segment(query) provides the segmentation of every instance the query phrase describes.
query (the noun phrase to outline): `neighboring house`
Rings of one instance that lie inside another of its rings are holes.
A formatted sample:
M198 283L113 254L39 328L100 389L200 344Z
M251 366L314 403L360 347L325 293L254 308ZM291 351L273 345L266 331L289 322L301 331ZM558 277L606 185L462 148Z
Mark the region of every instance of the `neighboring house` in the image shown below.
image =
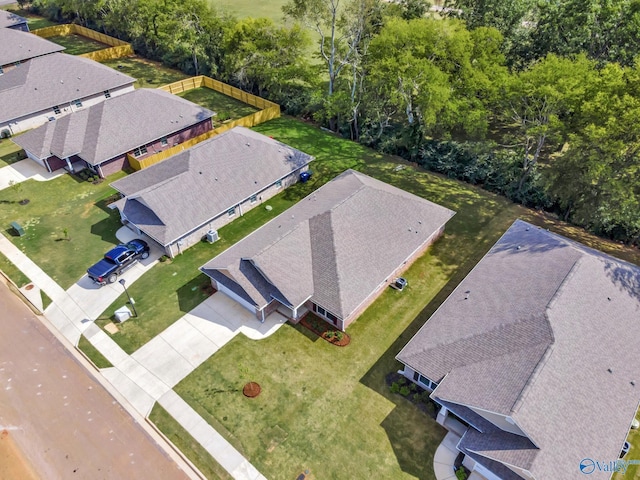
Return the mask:
M36 57L62 51L64 47L33 34L17 30L13 30L8 28L0 28L0 44L2 47L0 50L0 75L6 73L21 63Z
M0 10L0 28L3 28L15 30L20 30L25 32L29 32L29 28L28 26L27 19L16 14L5 10ZM5 46L1 42L0 45Z
M431 391L431 397L442 406L437 421L461 436L457 449L466 455L462 464L485 479L581 479L592 472L588 459L610 465L618 459L640 400L640 357L636 351L640 328L640 268L616 259L521 221L517 220L460 284L396 357L404 366L403 375ZM612 472L608 470L601 478L608 478Z
M137 89L50 122L15 138L14 142L21 146L29 157L51 171L64 168L71 172L87 167L103 178L128 166L127 154L140 158L153 154L211 130L213 112L196 104L161 90Z
M212 279L213 286L238 302L262 321L276 309L295 323L311 310L343 331L374 301L381 292L443 233L446 222L454 215L453 211L353 170L348 170L337 177L204 265L201 270Z
M159 244L168 256L172 257L201 240L208 234L214 239L217 229L267 200L298 180L299 174L307 169L312 157L282 143L243 127L236 127L156 164L117 181L111 185L125 197L114 203L120 212L123 223L139 234L144 233Z
M115 70L88 59L61 53L52 53L26 61L0 77L0 135L12 135L42 125L48 121L101 102L110 97L119 95L133 90L134 79Z

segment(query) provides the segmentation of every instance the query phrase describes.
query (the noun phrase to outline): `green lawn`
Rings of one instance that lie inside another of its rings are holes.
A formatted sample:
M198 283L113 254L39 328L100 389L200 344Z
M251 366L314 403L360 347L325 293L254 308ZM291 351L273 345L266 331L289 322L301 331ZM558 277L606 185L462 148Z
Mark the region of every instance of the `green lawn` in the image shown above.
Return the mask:
M27 19L28 26L31 31L47 27L49 26L58 25L58 23L47 19L43 17L21 9L19 7L17 3L3 8L9 10Z
M30 279L17 268L4 254L0 253L0 270L20 288L30 283Z
M134 85L137 88L156 88L188 77L187 75L177 70L166 67L159 63L139 57L129 57L106 61L102 63L123 73L137 79Z
M280 119L261 125L256 129L317 156L312 168L321 174L313 178L319 184L349 166L456 210L458 214L448 223L446 236L406 272L410 287L402 293L389 289L348 329L353 341L345 348L335 347L317 338L300 327L284 326L273 337L256 342L239 335L178 385L175 390L237 448L268 478L293 478L308 468L316 478L344 478L347 471L349 478L433 478L432 460L435 450L445 433L434 421L398 395L391 395L385 383L385 376L399 368L394 356L456 285L523 210L501 198L464 184L410 168L396 171L397 161L289 119ZM264 392L254 400L245 399L239 391L247 380L258 381Z
M25 155L21 147L14 143L9 139L2 139L0 142L0 168L4 167L25 158Z
M73 55L79 55L103 49L110 47L107 45L89 38L74 34L69 35L55 36L46 39L65 47L65 53Z
M209 0L209 2L217 11L230 14L240 18L250 17L255 18L260 18L264 17L272 19L276 24L280 25L284 24L282 8L285 4L289 3L289 0L264 0L258 2L250 0Z
M192 459L197 468L203 473L208 480L229 480L233 478L229 475L189 433L176 421L166 411L163 407L156 403L150 413L149 418L180 451L190 459Z
M38 182L31 180L22 183L18 189L10 188L0 191L2 233L23 251L39 266L65 289L74 284L95 261L116 242L115 233L120 225L118 212L107 209L103 200L115 192L108 184L125 175L118 172L97 186L87 182L82 182L67 174L47 182ZM14 237L8 224L12 221L17 221L26 229L26 235L22 237ZM30 199L29 203L23 206L17 202L22 199Z
M179 94L183 98L203 106L215 112L216 116L213 117L214 123L214 127L221 125L223 120L234 120L251 114L259 110L249 105L214 90L205 87L201 87Z
M109 360L102 355L89 341L84 335L81 335L78 344L77 348L83 352L93 363L98 369L114 367Z
M294 201L281 194L266 203L274 208L270 211L258 206L219 230L220 240L212 245L203 242L196 245L174 259L157 265L128 288L129 293L135 299L137 312L139 316L119 325L119 332L111 336L127 353L131 354L199 304L210 295L203 289L211 284L209 278L199 272L198 268L215 256L245 236L254 229L266 222L292 205ZM127 299L124 293L94 322L102 328L111 321L115 310L125 304Z

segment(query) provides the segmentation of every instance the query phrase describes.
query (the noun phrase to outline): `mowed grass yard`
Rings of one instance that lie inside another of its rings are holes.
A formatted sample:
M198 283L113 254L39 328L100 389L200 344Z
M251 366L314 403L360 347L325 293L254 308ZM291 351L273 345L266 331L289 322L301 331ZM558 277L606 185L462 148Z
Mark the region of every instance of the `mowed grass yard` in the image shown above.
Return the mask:
M122 58L100 62L138 80L134 84L135 88L156 88L188 77L189 76L177 70L166 67L157 62L140 57L135 56Z
M17 162L25 158L26 154L25 154L21 147L14 143L9 139L2 139L0 142L0 168L4 167Z
M87 268L100 259L103 254L117 242L115 233L120 226L119 214L106 208L104 199L115 192L108 184L122 177L125 173L117 173L96 186L89 182L82 182L67 174L47 182L38 182L30 180L13 187L0 191L0 216L2 227L2 233L16 245L50 276L64 288L68 288L84 274ZM14 236L9 224L15 220L24 227L26 234L22 237ZM21 205L17 202L23 199L31 200L27 205Z
M233 98L211 89L204 87L194 89L181 93L179 96L215 112L216 114L213 118L214 128L221 125L223 121L238 119L258 111L258 109Z
M74 55L79 55L107 48L110 46L89 38L75 34L55 36L46 39L65 47L64 53Z

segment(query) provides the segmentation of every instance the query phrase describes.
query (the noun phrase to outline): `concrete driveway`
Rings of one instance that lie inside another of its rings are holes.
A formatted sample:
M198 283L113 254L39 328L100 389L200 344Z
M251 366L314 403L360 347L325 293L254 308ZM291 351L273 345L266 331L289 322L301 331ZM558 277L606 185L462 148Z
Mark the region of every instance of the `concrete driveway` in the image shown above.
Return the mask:
M0 190L4 189L10 186L11 182L18 183L31 179L38 181L47 181L58 177L66 173L65 169L61 169L50 173L43 167L32 160L28 159L25 159L8 166L0 168Z
M77 282L67 290L68 294L87 315L89 320L94 320L123 293L123 287L118 282L100 287L93 282L86 274ZM116 238L124 244L134 238L142 238L150 245L150 254L147 259L141 260L119 277L125 280L127 286L129 286L155 265L164 252L152 241L144 236L138 236L126 227L121 227L116 234Z
M286 318L277 312L273 313L262 323L253 315L234 301L222 293L217 292L135 352L131 356L171 388L184 378L240 332L252 339L261 339L270 335L286 322Z

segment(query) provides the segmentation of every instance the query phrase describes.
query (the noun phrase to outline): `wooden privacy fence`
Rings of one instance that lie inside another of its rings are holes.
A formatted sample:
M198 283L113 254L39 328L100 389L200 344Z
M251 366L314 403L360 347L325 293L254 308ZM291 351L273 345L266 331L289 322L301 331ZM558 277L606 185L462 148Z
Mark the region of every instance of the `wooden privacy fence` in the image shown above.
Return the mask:
M108 48L82 54L77 56L88 58L98 62L129 56L134 54L133 49L129 43L76 24L66 24L62 25L56 25L35 30L31 32L43 38L58 36L66 36L74 34L94 40L109 46Z
M230 121L214 129L192 138L178 145L142 159L138 159L128 154L129 165L135 170L141 170L166 159L201 142L237 126L252 127L272 119L280 117L280 105L243 91L237 88L205 76L196 76L163 86L158 88L174 94L180 93L197 88L205 87L219 92L260 109L256 112L236 120Z

